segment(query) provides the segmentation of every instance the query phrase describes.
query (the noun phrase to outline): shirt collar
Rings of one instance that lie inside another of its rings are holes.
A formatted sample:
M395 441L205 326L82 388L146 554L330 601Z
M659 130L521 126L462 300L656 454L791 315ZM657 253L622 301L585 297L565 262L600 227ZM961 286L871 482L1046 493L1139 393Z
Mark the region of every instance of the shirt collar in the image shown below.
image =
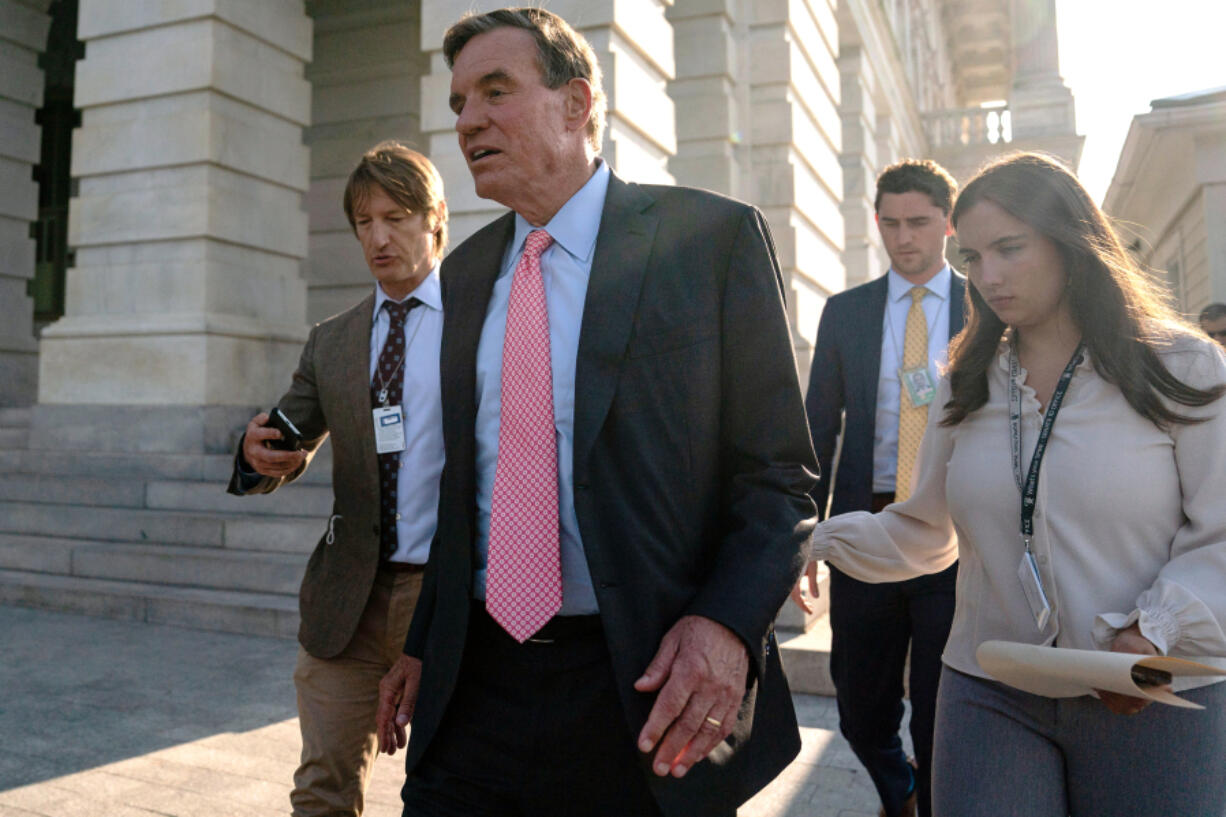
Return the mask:
M945 264L935 276L922 286L932 294L944 300L949 297L952 272L948 264ZM888 299L891 303L908 297L913 285L891 267L888 272Z
M436 311L442 312L442 306L439 276L439 266L437 262L428 274L413 291L408 294L404 300L415 297L425 306ZM376 321L384 303L392 300L383 290L381 286L376 281L375 288L375 299L373 315ZM402 304L403 301L394 301Z
M543 228L566 252L584 264L590 264L600 226L610 175L609 165L597 157L597 167L591 178L572 196ZM512 245L512 258L520 253L528 234L537 229L517 213L515 217L515 232Z

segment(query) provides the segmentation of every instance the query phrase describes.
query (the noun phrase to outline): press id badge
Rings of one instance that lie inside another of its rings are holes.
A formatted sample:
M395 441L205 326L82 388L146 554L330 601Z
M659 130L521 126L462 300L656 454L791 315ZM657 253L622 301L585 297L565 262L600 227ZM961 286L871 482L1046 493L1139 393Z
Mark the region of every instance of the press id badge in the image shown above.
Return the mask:
M386 406L374 408L372 412L376 443L376 450L378 454L383 454L403 451L406 447L405 436L401 407L397 406Z
M1018 573L1024 593L1031 609L1037 627L1040 631L1044 630L1050 618L1051 610L1034 555L1030 550L1026 549L1019 565Z
M912 406L917 407L927 406L934 400L936 393L936 385L927 366L921 365L911 368L898 370L899 378L909 397Z

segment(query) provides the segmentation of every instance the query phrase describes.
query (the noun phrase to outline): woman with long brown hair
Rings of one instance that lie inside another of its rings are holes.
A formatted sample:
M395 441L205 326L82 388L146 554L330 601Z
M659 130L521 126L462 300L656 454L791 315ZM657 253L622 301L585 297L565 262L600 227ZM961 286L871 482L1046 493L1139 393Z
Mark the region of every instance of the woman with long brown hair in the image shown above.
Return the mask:
M968 326L950 348L951 362L929 419L912 497L877 514L853 513L827 520L814 533L812 555L864 581L894 581L942 569L961 557L956 612L945 654L937 714L933 778L934 813L940 817L1160 814L1193 817L1222 813L1226 783L1226 686L1197 680L1174 685L1179 694L1207 707L1203 713L1145 705L1145 700L1108 693L1069 699L1042 698L992 681L975 660L977 646L992 639L1076 648L1187 656L1226 668L1226 404L1226 356L1172 312L1158 290L1128 256L1106 219L1073 175L1057 162L1038 154L1016 154L995 162L969 181L951 214L970 284ZM1192 768L1220 770L1199 776Z

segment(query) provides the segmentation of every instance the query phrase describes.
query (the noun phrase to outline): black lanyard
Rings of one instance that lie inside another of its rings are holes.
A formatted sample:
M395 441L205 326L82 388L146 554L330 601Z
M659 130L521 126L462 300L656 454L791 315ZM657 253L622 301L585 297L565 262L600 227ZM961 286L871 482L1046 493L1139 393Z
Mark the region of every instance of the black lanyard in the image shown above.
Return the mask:
M1057 415L1075 369L1082 362L1084 346L1080 343L1065 368L1052 395L1045 413L1027 475L1023 483L1020 464L1021 456L1021 393L1018 385L1019 365L1016 348L1010 345L1010 374L1009 387L1010 409L1010 431L1013 468L1016 482L1021 493L1021 533L1027 552L1033 535L1033 519L1035 511L1040 466Z

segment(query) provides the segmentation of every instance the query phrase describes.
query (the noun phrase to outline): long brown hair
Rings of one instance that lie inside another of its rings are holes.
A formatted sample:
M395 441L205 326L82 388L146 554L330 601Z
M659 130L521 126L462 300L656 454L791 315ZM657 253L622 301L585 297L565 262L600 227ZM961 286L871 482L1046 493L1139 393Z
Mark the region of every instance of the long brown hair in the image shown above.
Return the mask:
M1099 376L1119 387L1131 407L1161 428L1196 421L1172 409L1164 399L1189 407L1208 405L1226 392L1224 383L1205 389L1194 388L1172 375L1159 358L1157 350L1176 336L1190 332L1168 304L1168 296L1127 254L1109 222L1072 173L1055 160L1038 153L1017 153L1003 157L984 168L965 186L957 199L950 219L956 229L960 216L981 200L989 200L1049 239L1057 248L1069 278L1067 297L1070 311ZM996 358L1006 325L996 316L973 285L967 286L969 316L965 330L951 343L949 377L952 393L941 424L954 426L988 401L988 368Z

